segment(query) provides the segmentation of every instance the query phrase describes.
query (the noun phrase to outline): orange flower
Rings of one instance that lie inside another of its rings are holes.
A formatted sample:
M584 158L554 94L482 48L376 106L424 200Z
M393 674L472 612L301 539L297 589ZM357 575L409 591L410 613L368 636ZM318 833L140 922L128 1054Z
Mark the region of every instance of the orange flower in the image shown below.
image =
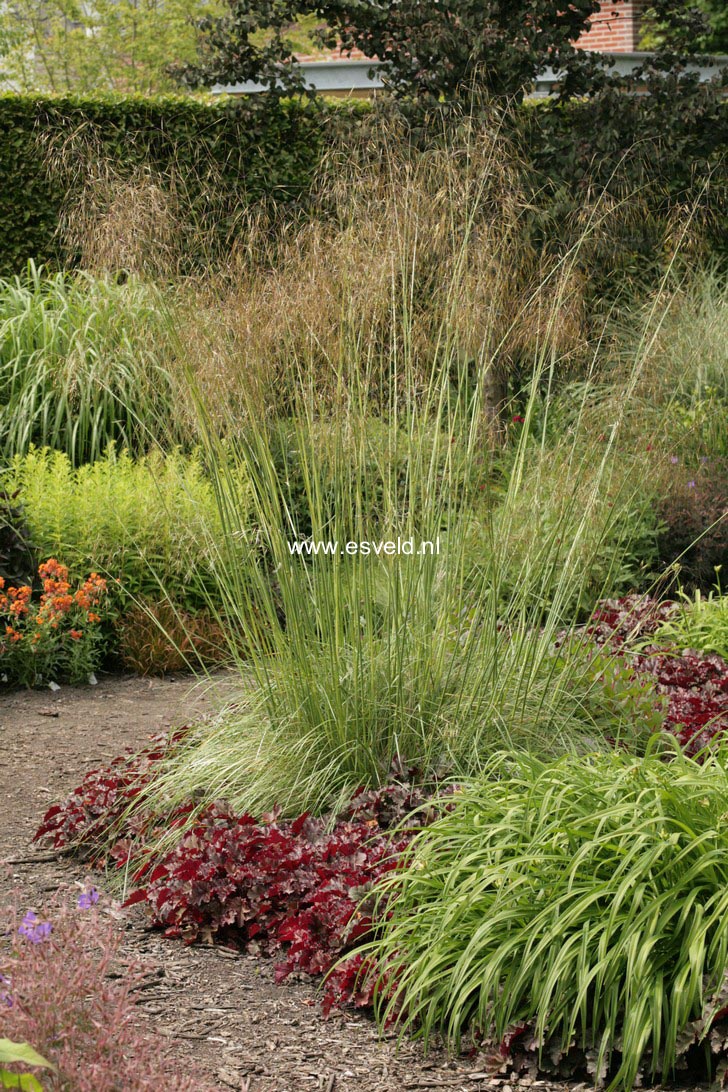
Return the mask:
M102 620L99 615L92 612L89 612L87 616L89 623L98 623Z
M41 579L58 579L64 581L68 579L68 570L66 566L61 564L55 558L51 558L39 566L38 572Z
M83 635L82 631L74 629L69 630L69 636L74 640L79 640Z
M51 595L62 595L67 593L70 588L68 581L68 571L67 567L61 564L56 559L52 558L40 565L38 571L41 578L46 596Z
M106 592L107 588L107 581L94 572L86 579L81 587L75 594L76 603L83 609L87 611L94 607L99 605L101 598Z
M70 588L70 584L66 581L48 580L44 580L43 585L45 596L40 597L42 598L57 595L62 595L67 594Z
M13 601L27 602L32 594L31 586L27 586L13 587L9 587L7 595Z
M16 642L22 640L22 635L18 632L11 626L6 626L6 634L12 641Z

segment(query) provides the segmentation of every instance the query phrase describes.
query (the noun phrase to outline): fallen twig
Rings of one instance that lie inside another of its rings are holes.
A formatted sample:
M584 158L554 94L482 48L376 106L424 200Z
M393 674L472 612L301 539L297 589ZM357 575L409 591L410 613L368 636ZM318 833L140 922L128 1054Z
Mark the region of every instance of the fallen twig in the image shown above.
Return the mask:
M66 846L49 853L23 857L7 858L0 861L0 864L13 865L32 863L48 863L66 856L71 855L78 850L76 846Z

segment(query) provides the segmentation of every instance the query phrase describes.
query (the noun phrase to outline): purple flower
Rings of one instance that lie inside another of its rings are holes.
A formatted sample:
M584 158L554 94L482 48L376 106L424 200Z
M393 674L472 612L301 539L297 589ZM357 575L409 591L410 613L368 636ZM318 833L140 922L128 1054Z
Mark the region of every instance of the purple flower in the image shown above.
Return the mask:
M8 1007L12 1007L14 1003L13 998L8 988L12 985L11 980L0 973L0 1004L4 1004Z
M85 910L96 904L99 900L99 894L95 887L91 887L89 890L84 892L79 896L77 904L78 908Z
M674 455L670 457L670 462L674 465L676 465L679 461L678 457Z
M49 936L52 931L52 926L50 922L40 922L37 916L33 911L29 910L25 915L22 923L18 930L19 934L23 935L33 943L36 944L41 942Z
M702 456L701 459L701 463L703 464L707 464L708 462L709 461L707 456Z
M691 480L687 482L688 489L689 488L695 488L696 485L695 480Z

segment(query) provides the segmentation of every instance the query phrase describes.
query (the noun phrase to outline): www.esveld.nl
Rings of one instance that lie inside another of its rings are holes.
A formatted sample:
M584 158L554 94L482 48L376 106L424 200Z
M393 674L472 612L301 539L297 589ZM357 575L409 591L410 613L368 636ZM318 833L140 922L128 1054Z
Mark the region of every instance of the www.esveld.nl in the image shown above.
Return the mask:
M413 538L372 541L367 540L357 541L348 541L341 546L337 540L315 540L311 539L288 542L289 554L298 556L339 555L359 556L380 555L393 556L440 555L440 540L439 536L433 541L424 539L417 546Z

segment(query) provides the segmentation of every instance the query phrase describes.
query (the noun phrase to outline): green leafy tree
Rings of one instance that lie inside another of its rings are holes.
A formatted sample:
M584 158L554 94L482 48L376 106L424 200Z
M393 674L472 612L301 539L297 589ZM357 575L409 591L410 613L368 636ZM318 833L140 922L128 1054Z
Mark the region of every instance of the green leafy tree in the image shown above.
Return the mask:
M170 90L177 86L169 71L170 65L191 63L197 55L199 33L197 25L201 19L219 10L219 0L91 0L11 0L0 15L0 69L5 85L20 91L93 92L108 90L145 93Z
M681 48L689 47L701 53L723 55L728 54L728 4L723 0L696 0L689 4L667 6L663 4L647 8L643 16L644 34L640 45L646 49L659 49L669 45Z
M194 88L219 83L228 84L253 80L267 85L273 93L284 94L303 91L302 77L291 65L298 43L295 33L301 15L306 14L299 0L226 0L226 9L223 14L209 14L198 22L200 50L195 63L181 63L172 67L172 71L181 85Z

